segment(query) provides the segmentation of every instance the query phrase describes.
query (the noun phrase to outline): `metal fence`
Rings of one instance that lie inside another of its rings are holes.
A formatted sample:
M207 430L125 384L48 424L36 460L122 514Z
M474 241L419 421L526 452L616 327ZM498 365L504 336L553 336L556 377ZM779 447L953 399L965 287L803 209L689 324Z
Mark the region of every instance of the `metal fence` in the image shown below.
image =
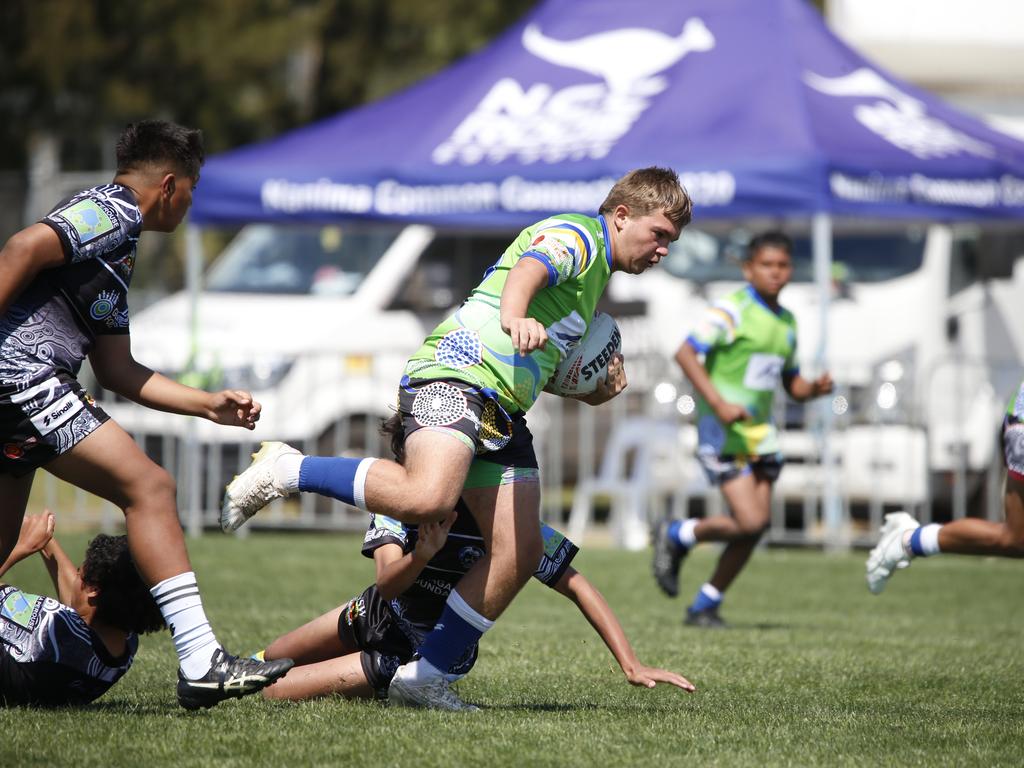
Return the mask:
M951 421L970 416L961 435L934 421L935 407L891 394L884 380L855 387L839 387L832 397L806 406L775 398L787 464L776 486L767 542L842 547L873 542L884 512L899 508L911 509L925 522L973 515L1001 520L1002 463L997 440L1002 398L992 392L987 410L976 407L980 379L1008 391L1007 381L1019 381L1020 368L1014 364L959 360L942 362L931 378L937 388L959 379L965 389L942 396L960 404ZM616 545L637 548L647 545L649 522L665 514L712 514L725 511L719 491L709 486L695 458L696 432L693 392L668 359L641 355L629 360L630 386L618 399L598 408L543 394L528 416L540 463L544 518L576 538L599 536ZM177 479L180 516L190 535L216 528L224 485L246 465L259 440L283 437L224 428L181 416L133 419L145 410L131 404L107 404L144 450ZM366 514L340 502L307 494L273 503L243 529L363 530ZM306 454L386 456L387 447L377 432L381 416L343 415L312 434L290 440ZM32 504L56 509L67 524L111 530L122 525L121 512L40 472ZM940 366L952 367L951 378L937 375ZM391 392L381 391L381 404L391 401ZM945 408L945 400L935 397L932 406Z

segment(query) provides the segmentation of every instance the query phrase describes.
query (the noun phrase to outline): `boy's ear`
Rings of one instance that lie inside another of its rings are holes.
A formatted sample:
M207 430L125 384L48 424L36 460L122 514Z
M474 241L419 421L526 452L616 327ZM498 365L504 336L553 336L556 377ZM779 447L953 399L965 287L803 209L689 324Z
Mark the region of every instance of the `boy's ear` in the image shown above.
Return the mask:
M174 173L166 173L161 180L160 187L162 196L171 197L173 196L176 188L176 178Z

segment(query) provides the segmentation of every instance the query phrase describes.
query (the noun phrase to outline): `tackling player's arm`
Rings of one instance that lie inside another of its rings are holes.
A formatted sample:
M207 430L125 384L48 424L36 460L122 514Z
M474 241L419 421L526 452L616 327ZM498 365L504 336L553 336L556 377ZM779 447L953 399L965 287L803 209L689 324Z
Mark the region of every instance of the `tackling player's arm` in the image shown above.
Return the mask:
M62 265L66 261L59 237L53 229L45 224L38 223L30 226L13 235L0 250L0 316L5 314L13 301L22 293L40 271Z
M34 553L42 550L52 538L55 524L55 519L52 512L46 510L41 514L23 516L19 537L7 559L0 566L0 578L17 563Z
M510 335L513 346L522 357L537 349L544 349L548 336L545 328L537 319L526 316L531 300L549 283L549 270L535 258L522 258L510 270L501 294L500 307L500 321L502 329Z
M247 391L236 390L224 390L212 393L190 387L167 378L136 361L131 354L130 334L98 335L89 357L98 381L103 387L147 407L163 411L206 418L216 423L254 429L262 408Z
M798 374L784 375L782 379L784 387L791 398L800 402L829 394L833 391L833 380L827 372L813 380L806 379Z
M621 625L601 593L581 574L570 566L555 585L555 589L576 604L588 621L598 633L615 658L630 684L650 688L655 687L658 682L668 683L692 693L696 688L686 678L667 670L646 666L639 661Z
M686 377L690 380L694 387L712 409L723 424L729 424L751 418L749 413L743 406L726 401L716 389L698 355L697 351L688 341L684 341L677 353L675 358Z
M62 548L56 538L52 536L40 552L48 572L57 592L59 602L71 605L76 591L79 573L78 569Z
M373 552L376 568L376 585L382 597L389 601L401 594L411 586L427 564L444 545L449 531L457 516L457 512L453 510L446 518L440 521L423 523L418 526L417 543L412 552L403 554L402 549L399 545L390 543L377 547Z

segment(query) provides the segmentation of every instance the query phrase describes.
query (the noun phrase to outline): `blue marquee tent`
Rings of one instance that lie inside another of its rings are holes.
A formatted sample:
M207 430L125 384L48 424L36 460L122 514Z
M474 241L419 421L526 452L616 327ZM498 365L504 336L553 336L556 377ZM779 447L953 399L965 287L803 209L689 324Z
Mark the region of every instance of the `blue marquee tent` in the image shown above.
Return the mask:
M363 218L414 221L453 226L520 226L553 212L594 210L615 178L631 168L654 164L675 167L695 198L698 218L819 214L947 219L1024 217L1024 145L877 68L839 41L805 0L595 0L547 0L489 47L404 92L260 143L215 156L205 166L191 216L200 225Z

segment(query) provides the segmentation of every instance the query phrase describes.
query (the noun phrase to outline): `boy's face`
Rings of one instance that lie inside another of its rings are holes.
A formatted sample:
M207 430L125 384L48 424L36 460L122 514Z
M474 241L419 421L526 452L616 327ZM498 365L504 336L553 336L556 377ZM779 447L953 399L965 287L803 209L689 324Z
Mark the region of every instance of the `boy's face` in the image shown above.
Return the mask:
M763 246L753 253L750 258L743 263L743 270L745 278L764 299L776 300L783 287L790 281L792 273L792 263L790 254L784 249L774 246Z
M631 215L628 207L620 204L612 214L610 224L614 231L612 244L613 268L632 274L640 274L656 264L667 255L669 244L679 238L680 228L661 211L640 216Z

